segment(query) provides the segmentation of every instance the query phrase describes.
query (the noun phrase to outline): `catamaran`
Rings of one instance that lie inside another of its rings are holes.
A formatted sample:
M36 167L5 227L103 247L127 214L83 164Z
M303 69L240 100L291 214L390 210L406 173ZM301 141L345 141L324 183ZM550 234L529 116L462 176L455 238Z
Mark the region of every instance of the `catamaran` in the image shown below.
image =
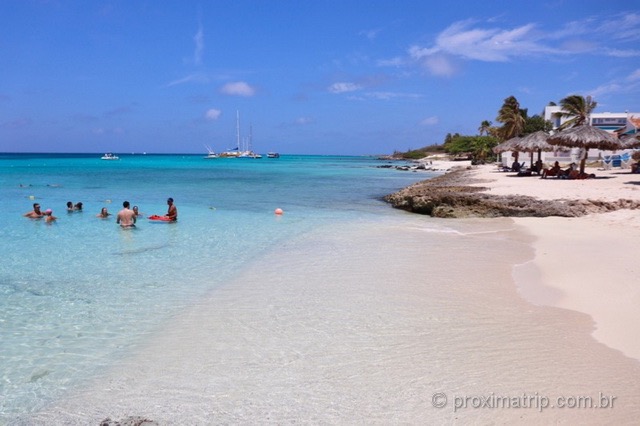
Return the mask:
M225 158L237 158L240 154L240 141L239 118L239 111L237 111L237 119L236 130L237 142L236 140L237 145L236 147L220 153L219 156Z
M239 115L239 111L237 111L236 136L236 147L223 152L219 154L219 157L224 158L248 158L255 159L262 158L261 155L251 151L251 128L250 131L250 135L246 150L241 150L240 128Z

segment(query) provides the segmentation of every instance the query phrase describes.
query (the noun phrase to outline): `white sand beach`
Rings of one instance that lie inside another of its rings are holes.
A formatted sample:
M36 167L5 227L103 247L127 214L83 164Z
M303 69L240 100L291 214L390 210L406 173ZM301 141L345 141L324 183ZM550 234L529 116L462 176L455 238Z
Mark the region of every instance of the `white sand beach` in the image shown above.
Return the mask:
M24 424L94 424L102 420L141 416L163 424L291 424L378 424L401 423L418 424L469 423L494 424L633 424L640 416L640 346L637 340L640 315L634 244L640 236L640 222L636 211L623 211L577 218L434 219L410 214L373 224L367 223L329 232L317 231L266 254L234 280L171 321L110 371L36 414L24 419ZM582 197L608 199L637 197L638 177L616 171L606 172L610 179L563 181L511 177L484 165L473 171L493 193L531 195L546 199Z
M602 342L622 351L627 355L640 360L640 342L638 338L640 319L640 287L634 283L639 270L636 252L640 234L640 216L637 210L618 210L610 213L590 215L578 218L549 217L545 218L514 218L516 223L525 227L534 237L535 259L516 269L516 276L523 294L532 302L570 309L586 313L593 317L596 323L595 337ZM540 199L584 199L610 201L621 199L640 200L640 174L631 174L628 169L618 169L605 170L592 168L587 172L595 173L598 178L585 180L541 179L534 177L515 177L513 173L497 172L493 166L482 166L473 171L476 178L489 181L479 186L488 186L491 194L502 195L516 194L533 196Z

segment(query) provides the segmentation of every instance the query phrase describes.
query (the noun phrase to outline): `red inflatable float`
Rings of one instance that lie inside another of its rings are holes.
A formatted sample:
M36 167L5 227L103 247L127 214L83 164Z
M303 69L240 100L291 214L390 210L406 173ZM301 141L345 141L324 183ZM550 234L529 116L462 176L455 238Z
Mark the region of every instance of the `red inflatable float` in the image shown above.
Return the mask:
M171 222L171 219L168 217L166 216L152 215L147 218L152 222Z

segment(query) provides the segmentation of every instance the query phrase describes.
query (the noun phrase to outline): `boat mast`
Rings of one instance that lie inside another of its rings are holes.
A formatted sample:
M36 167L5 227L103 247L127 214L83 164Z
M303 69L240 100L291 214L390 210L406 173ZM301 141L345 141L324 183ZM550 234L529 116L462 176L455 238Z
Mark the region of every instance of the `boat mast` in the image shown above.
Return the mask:
M239 118L239 112L237 109L237 146L239 152L240 150L240 135Z

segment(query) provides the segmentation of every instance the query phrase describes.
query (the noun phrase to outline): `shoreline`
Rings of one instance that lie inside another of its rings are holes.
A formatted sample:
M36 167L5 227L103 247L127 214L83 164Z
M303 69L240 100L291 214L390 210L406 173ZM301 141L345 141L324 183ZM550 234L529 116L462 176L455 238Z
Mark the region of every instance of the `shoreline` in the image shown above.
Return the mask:
M592 335L599 341L635 359L640 361L640 342L637 338L640 321L640 290L635 281L638 271L636 255L638 242L640 238L640 221L637 214L627 210L620 210L615 212L585 216L578 219L562 218L514 218L515 223L522 226L536 238L533 244L536 257L527 264L514 267L514 277L521 293L525 299L537 305L553 306L585 313L593 318L595 325Z
M522 296L531 303L568 309L589 314L596 321L593 337L628 356L640 361L640 342L636 338L640 321L640 290L632 284L638 272L635 256L637 243L640 239L640 220L635 210L640 208L640 176L621 169L604 170L592 168L587 173L595 173L598 178L583 180L565 180L553 178L542 180L537 177L516 177L514 173L499 172L494 165L473 166L468 164L456 171L457 176L442 175L443 185L467 185L476 189L491 201L503 197L511 203L515 199L536 200L528 203L528 207L556 205L558 210L545 211L544 218L524 208L512 214L506 207L499 215L514 216L513 220L535 238L533 244L536 256L530 261L514 267L514 278ZM405 189L403 197L419 197L431 190L427 180ZM440 168L454 167L458 162L441 162ZM473 211L482 215L482 209Z

